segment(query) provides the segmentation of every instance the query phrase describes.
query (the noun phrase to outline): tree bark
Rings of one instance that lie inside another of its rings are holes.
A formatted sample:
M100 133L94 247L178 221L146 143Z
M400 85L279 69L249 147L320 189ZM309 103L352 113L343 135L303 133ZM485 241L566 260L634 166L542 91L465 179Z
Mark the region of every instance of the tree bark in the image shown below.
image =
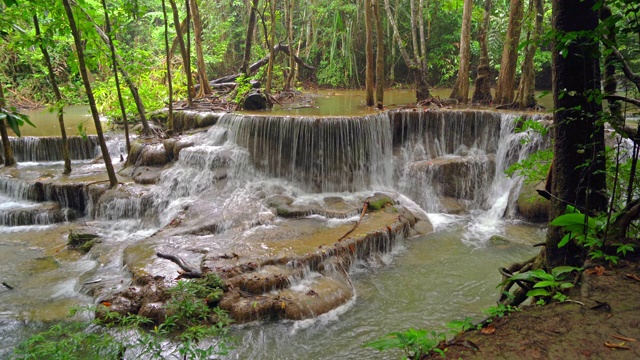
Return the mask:
M484 3L483 22L479 33L480 51L480 56L476 79L474 83L475 87L472 99L472 102L487 105L492 103L491 85L489 60L487 42L487 36L490 24L490 20L492 1L490 0L485 0Z
M538 47L538 44L542 30L542 23L544 15L544 9L543 0L530 0L530 11L535 18L534 30L529 32L528 38L529 42L526 48L525 58L522 65L522 72L517 95L514 103L515 107L520 109L533 108L538 104L535 97L535 85L534 62L534 57Z
M495 96L495 105L509 104L513 103L515 83L516 82L515 73L517 64L519 37L520 39L523 13L523 0L510 0L510 11L508 27L505 41L503 49L499 76Z
M554 117L555 138L551 185L552 201L550 216L551 220L564 213L568 203L586 209L590 215L606 208L607 202L605 192L606 186L604 152L604 128L598 122L602 106L594 99L589 98L590 93L600 91L599 45L585 35L595 30L598 24L598 16L592 9L597 0L553 0L553 26L558 38L577 31L578 37L571 43L556 42L552 57L554 106L556 110ZM583 248L573 242L559 249L558 244L565 234L561 227L549 226L545 250L546 265L551 268L561 265L581 266L584 259Z
M422 63L422 66L425 70L428 66L427 61L427 49L426 44L427 38L425 34L424 19L424 0L419 0L418 12L419 18L419 22L420 44L420 51Z
M366 94L365 101L366 106L371 107L374 105L374 66L373 43L373 15L370 0L364 0L363 2L365 18L365 34L366 42L365 46L366 50L365 85Z
M185 72L187 83L187 98L189 106L191 106L193 102L193 86L191 74L188 71L189 56L180 27L180 22L178 10L175 0L169 0L170 5L172 9L174 23L182 57L183 63L183 67Z
M287 0L286 5L287 14L286 12L287 26L287 35L290 46L293 46L294 42L293 27L293 20L294 0ZM283 89L285 91L291 90L292 83L296 73L296 64L294 56L289 56L289 72L287 75Z
M457 79L451 94L450 97L455 99L462 103L466 103L468 101L469 93L469 80L470 58L470 42L471 20L473 5L473 0L464 0L462 26L460 40L460 59Z
M64 167L63 174L70 174L72 170L68 143L64 121L63 99L57 83L56 76L54 71L49 53L41 38L41 32L38 19L37 14L33 14L33 21L37 39L39 46L44 58L48 71L48 75L57 104L56 105L58 121L60 126L62 145L62 152L64 163Z
M84 59L84 52L83 52L81 35L76 25L70 3L70 0L62 0L72 33L74 40L78 62L79 69L87 95L96 130L97 135L104 161L109 180L110 187L115 188L118 184L117 179L106 144L104 137L94 96L91 87Z
M16 163L11 146L6 126L6 120L0 120L0 134L2 141L4 153L4 163L5 167L12 166L16 164ZM5 108L6 106L4 95L2 82L0 82L0 108Z
M212 91L209 85L203 53L202 38L202 33L203 29L197 0L190 0L191 12L191 16L194 28L194 35L196 48L198 81L200 85L197 97L202 97L211 94Z
M375 17L376 29L376 77L375 81L376 85L376 106L379 110L383 108L384 101L385 71L385 63L384 33L382 24L382 20L380 12L379 0L372 0L374 19Z
M129 155L130 148L129 129L127 115L120 87L120 83L119 79L115 48L111 36L111 26L109 18L106 4L106 0L102 0L102 4L105 17L106 33L109 38L110 50L112 65L115 81L118 99L121 112L125 128L126 150Z
M240 71L242 73L246 76L250 75L248 66L250 61L251 55L251 50L253 37L253 33L256 25L256 13L259 0L253 0L250 11L246 37L245 42L245 46L244 50L243 61Z
M266 43L269 49L270 55L268 64L267 69L267 76L265 88L265 92L269 94L271 90L273 77L273 69L275 61L275 55L273 49L273 45L275 44L276 10L276 6L274 0L269 0L270 16L270 22L269 35L265 32Z
M165 46L166 64L167 72L168 94L169 99L168 104L168 117L167 121L169 130L173 131L174 126L173 117L173 87L172 82L171 59L171 52L169 48L168 33L168 20L167 15L166 4L165 0L162 0L162 6L164 25L164 36Z

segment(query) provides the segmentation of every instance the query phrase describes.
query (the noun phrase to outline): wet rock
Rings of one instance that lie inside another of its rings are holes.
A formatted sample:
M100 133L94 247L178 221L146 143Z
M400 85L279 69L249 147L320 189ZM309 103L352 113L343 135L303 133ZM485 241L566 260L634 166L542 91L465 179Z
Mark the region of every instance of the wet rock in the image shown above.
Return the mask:
M420 235L424 235L432 232L433 231L433 227L431 223L427 221L417 221L413 227L413 231L414 230Z
M67 246L71 249L78 250L85 253L89 252L94 245L100 240L100 236L96 234L84 233L75 233L71 231L68 236L68 241Z
M136 183L144 185L155 184L159 181L162 171L165 168L161 166L143 166L137 167L133 170L132 178L134 181Z
M34 259L31 263L30 269L30 273L37 274L52 271L58 269L60 266L59 262L55 258L51 256L45 256L47 257L42 257Z
M195 145L194 141L191 139L181 139L176 142L172 153L175 160L179 159L179 155L182 150L186 148L191 147Z
M439 200L444 212L450 214L455 214L457 215L466 213L466 207L457 199L449 197L440 197Z
M170 161L169 156L164 147L163 144L150 144L143 147L137 165L142 166L154 166L165 165Z
M249 92L244 98L243 103L243 109L249 111L260 110L264 110L269 108L269 103L265 94L264 94L258 90Z
M389 204L393 205L394 203L393 199L389 196L385 194L381 193L375 193L374 196L370 197L365 200L368 204L368 209L374 211L381 210L385 205Z
M295 200L291 197L284 195L273 195L264 200L264 204L268 207L275 209L277 215L285 218L297 218L307 216L312 214L313 212L309 207L303 206L294 206L292 205Z
M164 306L164 302L145 302L140 308L137 315L151 319L155 324L160 324L164 322L167 316L167 312Z
M162 142L165 149L165 151L169 156L171 161L177 158L174 153L174 149L178 140L177 138L168 138L170 139L166 139Z
M523 184L523 185L517 200L517 206L518 214L528 221L535 222L544 222L548 221L550 206L550 202L537 194L536 190L543 190L545 185L541 183L537 185L531 184Z
M493 246L501 247L507 245L511 243L506 237L499 235L494 235L489 239L489 243Z
M222 113L206 112L201 112L196 115L195 121L196 119L196 126L199 127L206 127L214 125L218 122L219 119L222 115Z

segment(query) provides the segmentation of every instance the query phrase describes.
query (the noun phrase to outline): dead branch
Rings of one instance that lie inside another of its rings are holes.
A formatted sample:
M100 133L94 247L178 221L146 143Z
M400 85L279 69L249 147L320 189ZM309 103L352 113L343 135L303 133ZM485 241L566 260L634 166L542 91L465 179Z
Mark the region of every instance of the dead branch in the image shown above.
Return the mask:
M156 255L161 258L166 259L171 261L180 267L184 272L180 274L182 277L195 278L200 278L204 276L201 270L190 266L182 259L175 255L158 252L157 251Z
M363 206L361 214L359 219L352 229L350 230L339 239L338 238L338 242L342 241L344 239L350 234L358 227L362 220L366 212L368 207L368 203L365 203Z
M640 107L640 100L635 99L617 95L606 95L608 96L604 96L604 99L612 101L620 101L632 104L638 107Z

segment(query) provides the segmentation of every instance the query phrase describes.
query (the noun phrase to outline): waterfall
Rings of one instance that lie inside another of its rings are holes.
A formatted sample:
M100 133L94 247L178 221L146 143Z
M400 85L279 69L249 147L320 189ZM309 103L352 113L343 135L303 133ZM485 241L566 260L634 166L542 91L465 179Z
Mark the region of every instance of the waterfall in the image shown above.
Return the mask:
M63 160L62 151L62 139L59 137L40 137L29 136L25 137L10 137L10 142L16 161L21 162L36 162L59 161ZM67 138L68 142L70 157L73 160L81 160L92 159L98 154L99 150L98 139L96 135L90 135L85 138L78 136L71 136Z

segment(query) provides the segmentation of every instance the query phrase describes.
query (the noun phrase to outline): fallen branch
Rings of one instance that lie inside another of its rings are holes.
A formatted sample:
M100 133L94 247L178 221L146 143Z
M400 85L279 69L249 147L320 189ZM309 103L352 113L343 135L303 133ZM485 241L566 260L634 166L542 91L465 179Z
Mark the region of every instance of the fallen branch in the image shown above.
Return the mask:
M368 203L365 203L363 206L361 214L359 219L352 229L350 230L339 239L338 238L338 242L342 241L344 239L350 234L358 227L362 220L366 212L368 207Z
M171 261L180 267L184 271L181 274L182 277L195 278L199 278L203 277L202 271L193 267L189 266L186 262L176 255L168 254L157 252L156 255L161 258L166 259Z

